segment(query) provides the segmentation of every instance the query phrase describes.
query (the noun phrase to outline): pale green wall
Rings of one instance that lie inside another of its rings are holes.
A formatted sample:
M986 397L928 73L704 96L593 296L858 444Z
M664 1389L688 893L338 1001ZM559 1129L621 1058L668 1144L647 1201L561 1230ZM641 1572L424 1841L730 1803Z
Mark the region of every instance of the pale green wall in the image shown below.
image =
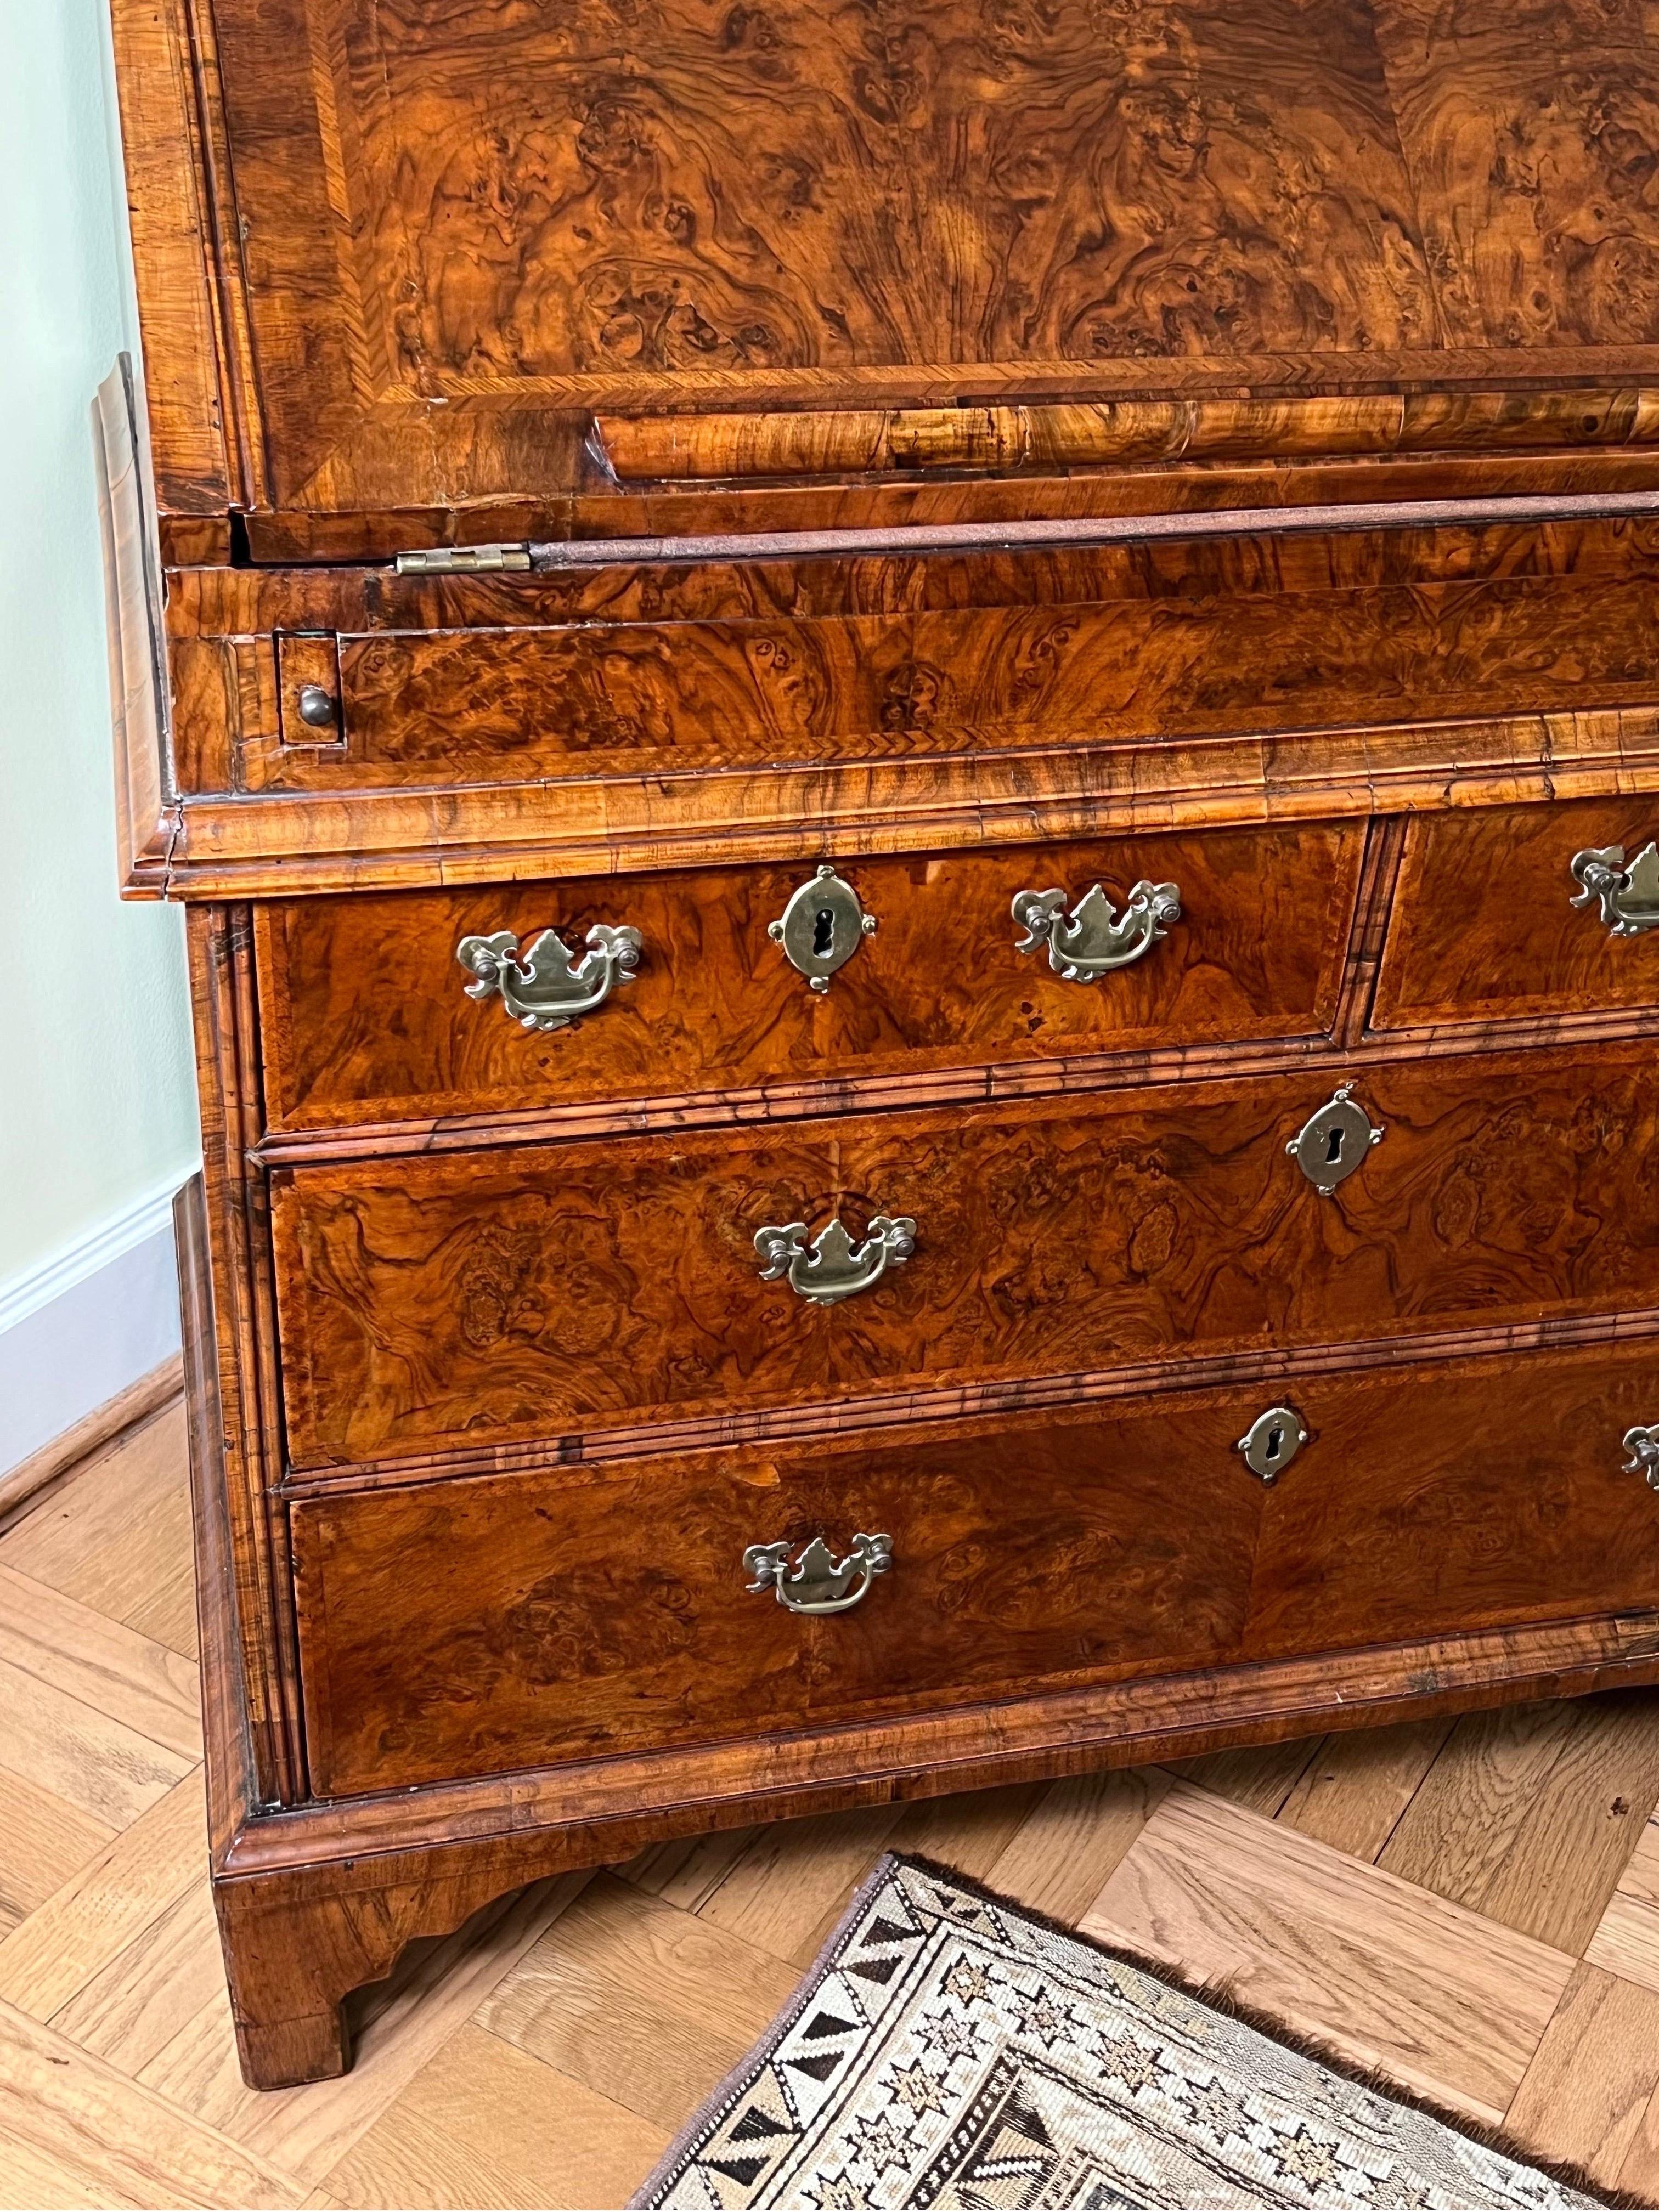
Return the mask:
M175 909L118 902L101 566L88 412L91 395L129 337L125 235L113 169L105 0L0 0L7 66L0 75L0 1297L40 1266L191 1169L198 1149L179 917Z

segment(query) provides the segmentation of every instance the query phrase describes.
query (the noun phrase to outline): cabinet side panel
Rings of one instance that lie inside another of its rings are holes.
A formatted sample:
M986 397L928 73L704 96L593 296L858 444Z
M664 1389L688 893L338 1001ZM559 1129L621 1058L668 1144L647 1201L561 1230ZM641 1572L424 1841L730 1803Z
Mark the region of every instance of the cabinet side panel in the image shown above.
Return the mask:
M248 1173L244 1153L257 1134L259 1108L251 1081L250 994L246 987L251 932L246 908L214 906L191 909L188 927L204 1145L204 1170L225 1471L243 1674L256 1789L261 1802L289 1803L303 1794L303 1759L293 1680L285 1511L270 1503L271 1488L280 1475L280 1420L268 1303L267 1213L263 1180Z
M182 0L112 0L114 55L157 503L162 513L222 514L233 501L219 378L222 349L212 281L213 252L199 160L200 141L190 41Z

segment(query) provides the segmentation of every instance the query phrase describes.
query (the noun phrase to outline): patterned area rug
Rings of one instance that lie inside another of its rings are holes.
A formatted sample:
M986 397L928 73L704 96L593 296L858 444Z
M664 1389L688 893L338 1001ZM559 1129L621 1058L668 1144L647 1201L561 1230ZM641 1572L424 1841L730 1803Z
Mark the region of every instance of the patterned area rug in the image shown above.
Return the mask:
M726 2212L771 2206L821 2212L909 2206L993 2212L1018 2208L1212 2207L1446 2208L1568 2207L1599 2201L1329 2069L1114 1956L925 1863L890 1856L875 1869L780 2022L698 2113L634 2203Z

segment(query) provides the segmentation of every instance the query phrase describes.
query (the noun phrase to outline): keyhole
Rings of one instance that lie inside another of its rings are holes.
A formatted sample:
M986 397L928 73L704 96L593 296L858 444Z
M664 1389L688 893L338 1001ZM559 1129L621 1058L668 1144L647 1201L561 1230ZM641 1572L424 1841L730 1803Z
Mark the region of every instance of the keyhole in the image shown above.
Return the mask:
M1326 1159L1328 1164L1340 1164L1342 1157L1346 1132L1338 1127L1330 1130L1328 1134Z
M835 928L835 915L833 909L826 908L817 910L814 919L813 952L816 957L827 957L832 955L834 949Z
M1276 1462L1280 1455L1284 1439L1284 1431L1281 1425L1274 1425L1268 1432L1265 1457L1270 1464Z

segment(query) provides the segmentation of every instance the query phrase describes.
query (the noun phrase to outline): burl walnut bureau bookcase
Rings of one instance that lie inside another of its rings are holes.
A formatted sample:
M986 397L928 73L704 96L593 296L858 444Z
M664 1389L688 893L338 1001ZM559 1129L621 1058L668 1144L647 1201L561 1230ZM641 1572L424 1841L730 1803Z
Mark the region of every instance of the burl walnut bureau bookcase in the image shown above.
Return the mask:
M343 2069L342 1996L514 1885L720 1826L1659 1676L1659 8L1630 0L113 0L144 360L100 394L127 890L187 902L206 1170L180 1206L217 1901L247 2078L279 2085Z

